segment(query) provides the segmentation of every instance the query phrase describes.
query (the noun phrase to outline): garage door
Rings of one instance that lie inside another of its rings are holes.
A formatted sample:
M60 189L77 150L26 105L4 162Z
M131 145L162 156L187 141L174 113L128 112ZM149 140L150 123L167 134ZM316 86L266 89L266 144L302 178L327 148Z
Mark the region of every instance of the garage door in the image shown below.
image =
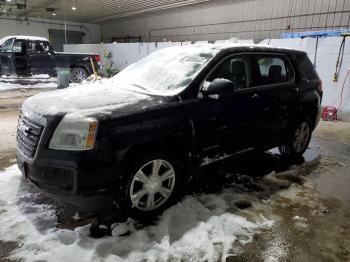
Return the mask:
M63 45L66 44L65 38L65 34L64 30L49 29L49 32L50 42L54 50L62 52L63 50ZM84 33L79 31L67 31L67 44L81 44L83 43L83 39Z

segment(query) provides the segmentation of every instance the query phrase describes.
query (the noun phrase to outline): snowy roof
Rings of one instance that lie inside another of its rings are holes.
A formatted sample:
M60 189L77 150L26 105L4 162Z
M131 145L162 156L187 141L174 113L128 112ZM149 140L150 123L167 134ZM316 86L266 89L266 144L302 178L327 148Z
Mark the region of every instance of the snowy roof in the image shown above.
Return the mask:
M279 47L263 44L253 44L248 42L244 42L236 43L227 42L225 43L203 44L200 44L190 45L187 47L206 47L219 50L222 50L234 48L240 49L238 48L246 48L257 49L261 48L262 49L281 50L288 50L292 51L301 52L299 51L291 48L285 47ZM171 48L173 47L168 47Z
M32 36L18 35L14 35L12 36L8 36L0 39L0 45L1 45L7 40L13 38L19 39L23 39L37 41L48 41L48 39L43 37Z

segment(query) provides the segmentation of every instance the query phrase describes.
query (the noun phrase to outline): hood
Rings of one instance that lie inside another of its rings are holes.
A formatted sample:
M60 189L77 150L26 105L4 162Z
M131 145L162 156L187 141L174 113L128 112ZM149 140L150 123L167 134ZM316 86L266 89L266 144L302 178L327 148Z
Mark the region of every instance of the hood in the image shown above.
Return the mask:
M122 86L108 81L102 81L84 84L78 86L74 86L64 89L37 94L29 98L23 102L22 111L28 112L27 111L46 116L61 115L69 113L75 113L87 116L95 116L113 114L111 113L133 110L142 110L152 105L161 104L164 100L164 98L158 96L154 96L134 91L131 87Z

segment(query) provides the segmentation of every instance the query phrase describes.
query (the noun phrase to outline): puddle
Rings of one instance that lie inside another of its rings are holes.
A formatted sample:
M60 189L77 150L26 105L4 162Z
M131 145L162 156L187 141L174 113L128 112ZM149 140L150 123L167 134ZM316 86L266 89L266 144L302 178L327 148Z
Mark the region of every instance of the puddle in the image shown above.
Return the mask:
M346 201L350 201L350 192L349 188L350 182L350 174L349 170L350 164L350 146L345 144L330 141L322 140L316 140L322 150L322 156L319 167L317 171L314 175L314 187L323 197L328 198L335 198L339 200Z
M333 158L325 157L321 161L320 174L316 175L315 184L315 189L320 192L323 197L330 198L334 198L345 201L350 201L350 192L349 188L350 182L350 176L348 164Z
M349 146L321 140L311 142L311 147L304 155L305 164L285 171L275 175L287 174L296 169L303 179L302 184L292 183L288 190L275 192L264 204L256 207L261 213L275 221L274 227L261 234L255 236L253 242L244 247L240 255L228 261L350 261L350 192L347 188L350 184L349 165ZM317 160L317 165L311 164ZM270 153L276 153L275 149Z
M315 145L310 145L310 146L305 152L303 155L304 161L307 162L312 161L314 160L320 156L320 152L319 148ZM273 154L279 154L278 148L277 147L267 151Z

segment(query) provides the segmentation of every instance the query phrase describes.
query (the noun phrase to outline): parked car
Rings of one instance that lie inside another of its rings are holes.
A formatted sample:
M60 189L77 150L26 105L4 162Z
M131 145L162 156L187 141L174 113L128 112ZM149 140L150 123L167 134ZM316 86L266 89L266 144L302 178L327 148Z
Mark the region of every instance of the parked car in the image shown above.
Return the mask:
M42 74L46 74L50 76L56 76L56 68L70 68L70 82L80 82L93 73L92 64L91 66L90 58L92 58L96 70L97 70L100 62L100 56L92 54L84 54L55 52L46 38L27 36L10 36L0 39L0 75L7 75L28 76Z
M93 210L110 207L113 201L123 212L136 217L144 217L156 215L180 197L184 184L204 159L226 154L234 154L251 149L264 150L279 147L282 154L299 157L307 149L312 133L318 122L322 95L321 82L305 52L254 45L195 45L162 49L126 68L113 78L75 88L40 94L27 99L23 104L17 132L17 156L19 168L27 179L55 198L80 210Z

